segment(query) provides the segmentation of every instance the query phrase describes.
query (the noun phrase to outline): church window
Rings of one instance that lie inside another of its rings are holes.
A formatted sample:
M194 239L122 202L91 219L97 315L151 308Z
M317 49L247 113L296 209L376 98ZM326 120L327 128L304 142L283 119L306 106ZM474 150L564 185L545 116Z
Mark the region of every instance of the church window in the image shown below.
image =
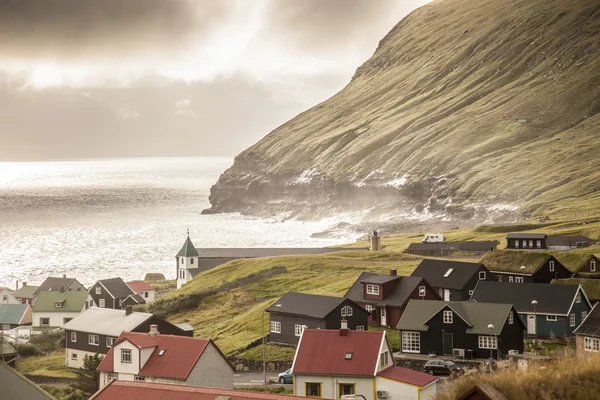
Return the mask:
M194 260L192 257L190 260L190 264L194 264Z

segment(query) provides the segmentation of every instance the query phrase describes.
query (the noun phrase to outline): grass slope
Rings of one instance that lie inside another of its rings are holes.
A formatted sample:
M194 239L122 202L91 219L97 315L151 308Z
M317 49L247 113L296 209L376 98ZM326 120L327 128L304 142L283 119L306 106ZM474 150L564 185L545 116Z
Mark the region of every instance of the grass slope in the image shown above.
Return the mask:
M41 357L31 357L20 359L17 363L17 370L23 374L33 376L53 378L61 378L76 379L77 377L73 370L65 366L65 353L63 349L58 351Z

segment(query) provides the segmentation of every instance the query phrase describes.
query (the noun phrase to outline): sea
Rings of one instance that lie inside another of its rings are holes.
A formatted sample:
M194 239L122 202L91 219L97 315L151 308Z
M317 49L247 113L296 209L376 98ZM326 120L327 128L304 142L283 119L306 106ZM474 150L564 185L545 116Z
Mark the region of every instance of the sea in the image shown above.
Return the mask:
M125 281L141 279L149 272L163 273L168 279L175 279L175 256L189 234L196 247L323 247L347 242L347 239L314 239L311 234L325 229L336 221L326 220L316 222L284 221L276 216L270 219L254 218L235 213L204 215L200 212L210 206L208 199L211 187L225 169L231 166L233 158L147 158L44 162L0 162L0 285L15 288L17 283L39 284L48 276L73 276L86 286L100 279L121 276Z

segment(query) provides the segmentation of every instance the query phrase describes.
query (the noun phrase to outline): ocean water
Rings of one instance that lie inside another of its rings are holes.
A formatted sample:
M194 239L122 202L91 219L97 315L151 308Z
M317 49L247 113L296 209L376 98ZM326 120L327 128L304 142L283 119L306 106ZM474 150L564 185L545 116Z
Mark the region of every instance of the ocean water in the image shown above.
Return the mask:
M142 279L147 272L161 272L168 278L175 278L175 255L184 242L188 228L195 247L323 247L347 241L343 239L313 239L309 236L328 227L333 221L308 222L259 219L233 214L201 215L201 211L209 206L208 197L211 185L215 183L222 172L232 164L232 158L160 158L156 159L120 159L56 162L14 163L0 163L0 285L15 287L15 281L39 284L48 275L76 277L84 284L90 284L99 279L120 276L125 280Z

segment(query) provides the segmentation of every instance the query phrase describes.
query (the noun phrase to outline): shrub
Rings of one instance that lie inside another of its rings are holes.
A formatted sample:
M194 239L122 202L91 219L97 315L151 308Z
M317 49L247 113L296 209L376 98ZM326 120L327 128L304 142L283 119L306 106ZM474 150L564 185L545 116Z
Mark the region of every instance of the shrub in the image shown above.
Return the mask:
M29 344L33 346L38 350L38 354L45 354L59 350L64 349L65 345L65 335L63 331L59 330L55 331L49 332L44 332L40 334L31 335L30 339Z
M39 352L37 347L31 344L24 344L17 347L17 352L19 356L24 358L26 357L30 357L39 355Z

